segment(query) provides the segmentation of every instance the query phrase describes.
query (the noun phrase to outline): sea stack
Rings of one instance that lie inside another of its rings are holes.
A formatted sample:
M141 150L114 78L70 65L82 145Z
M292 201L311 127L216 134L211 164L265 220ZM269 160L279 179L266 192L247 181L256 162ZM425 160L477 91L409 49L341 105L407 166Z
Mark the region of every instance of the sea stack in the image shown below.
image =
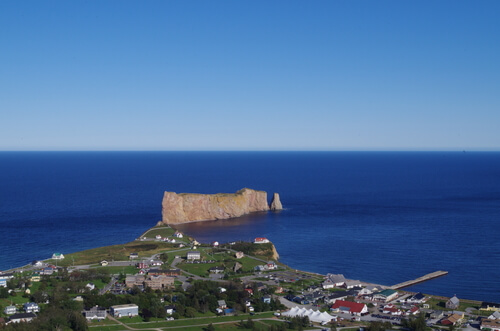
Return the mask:
M263 211L267 211L270 209L267 201L267 193L264 191L259 191L245 188L235 193L229 194L224 193L214 194L202 194L184 193L178 194L174 192L165 192L162 203L162 222L166 224L176 224L199 221L225 219L237 217L254 212Z
M274 193L272 201L270 206L270 210L275 211L281 210L283 209L282 204L280 200L279 194L278 193Z

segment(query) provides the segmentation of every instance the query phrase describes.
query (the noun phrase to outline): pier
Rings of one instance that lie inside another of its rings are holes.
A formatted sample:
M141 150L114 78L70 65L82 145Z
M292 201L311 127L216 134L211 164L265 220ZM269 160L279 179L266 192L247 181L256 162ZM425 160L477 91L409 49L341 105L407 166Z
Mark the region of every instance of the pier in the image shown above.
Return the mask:
M404 282L391 286L390 289L394 289L394 290L403 288L407 287L423 282L443 276L448 274L448 272L446 271L437 271L425 275L416 279Z

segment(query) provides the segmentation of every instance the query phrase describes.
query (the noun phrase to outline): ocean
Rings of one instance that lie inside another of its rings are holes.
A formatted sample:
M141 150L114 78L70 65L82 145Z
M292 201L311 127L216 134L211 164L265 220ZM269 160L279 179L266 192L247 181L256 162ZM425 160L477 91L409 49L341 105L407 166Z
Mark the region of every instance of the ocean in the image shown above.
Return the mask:
M456 295L460 298L500 302L500 227L500 153L492 152L191 152L0 152L0 270L27 264L33 260L49 258L54 252L68 253L91 248L131 241L161 220L161 202L164 191L207 193L234 192L244 187L267 191L269 199L277 191L285 208L282 212L258 213L232 220L200 222L181 225L180 229L204 242L217 241L251 240L255 237L267 237L275 244L283 262L297 269L321 273L343 273L347 278L388 285L393 285L438 270L449 270L449 275L411 287L407 290L446 296Z

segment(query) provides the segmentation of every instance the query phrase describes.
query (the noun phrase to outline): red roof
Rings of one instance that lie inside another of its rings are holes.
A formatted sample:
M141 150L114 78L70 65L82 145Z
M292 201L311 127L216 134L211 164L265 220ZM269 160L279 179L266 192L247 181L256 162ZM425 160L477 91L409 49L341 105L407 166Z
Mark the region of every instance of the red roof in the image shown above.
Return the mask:
M254 241L264 241L268 239L264 237L259 237L254 239L256 240Z
M349 301L337 300L331 308L333 309L337 309L341 307L345 307L350 309L348 310L352 313L361 313L361 312L366 304L360 303L358 303Z

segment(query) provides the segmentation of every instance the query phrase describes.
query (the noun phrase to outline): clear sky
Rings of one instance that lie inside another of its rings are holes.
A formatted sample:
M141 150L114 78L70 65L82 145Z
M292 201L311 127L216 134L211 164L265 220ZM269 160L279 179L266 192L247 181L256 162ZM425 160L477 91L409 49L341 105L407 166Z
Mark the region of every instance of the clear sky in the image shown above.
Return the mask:
M500 149L500 1L355 1L242 1L17 1L1 0L0 5L0 150L496 150Z

